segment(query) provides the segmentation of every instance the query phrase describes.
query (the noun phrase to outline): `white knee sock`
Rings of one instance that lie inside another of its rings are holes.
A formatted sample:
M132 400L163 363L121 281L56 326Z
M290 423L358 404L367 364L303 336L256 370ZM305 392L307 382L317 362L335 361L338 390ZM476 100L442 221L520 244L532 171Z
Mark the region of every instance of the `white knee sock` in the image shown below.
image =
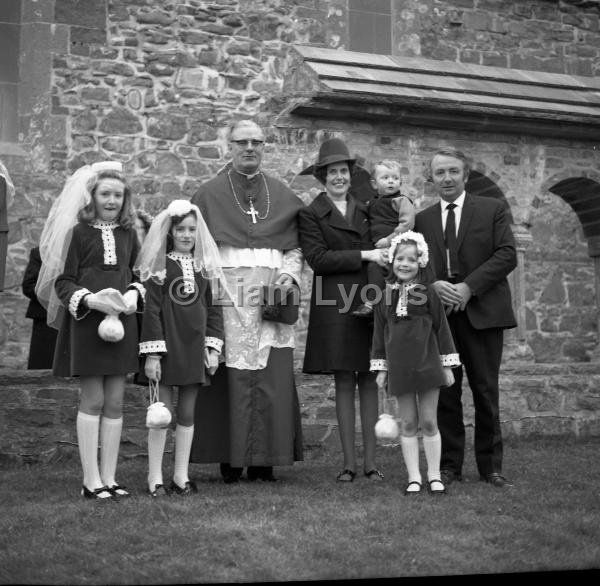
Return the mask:
M439 431L434 436L423 436L423 442L424 450L428 467L428 481L436 480L440 480L441 438Z
M401 448L408 474L408 481L411 482L415 481L421 483L422 479L419 469L419 445L417 436L408 437L406 436L401 436Z
M122 416L116 419L104 417L103 416L100 425L101 460L100 465L100 472L102 481L104 485L111 487L117 484L115 480L115 476L118 458L123 421Z
M194 431L194 425L190 426L183 426L176 424L174 477L173 478L174 482L181 488L185 488L185 483L189 481L188 471L189 467L189 463Z
M154 491L156 484L163 484L162 467L162 462L165 446L167 434L167 427L160 429L149 429L148 434L148 462L149 466L148 483L150 491Z
M90 415L79 411L77 415L76 425L78 445L83 472L83 485L90 490L94 490L103 486L98 467L98 446L99 416Z

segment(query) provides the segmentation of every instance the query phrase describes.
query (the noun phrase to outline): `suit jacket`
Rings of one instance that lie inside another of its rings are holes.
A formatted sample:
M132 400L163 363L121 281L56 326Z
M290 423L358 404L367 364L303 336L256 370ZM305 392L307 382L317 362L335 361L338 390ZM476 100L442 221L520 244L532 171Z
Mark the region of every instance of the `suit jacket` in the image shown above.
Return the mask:
M472 326L477 329L498 327L503 328L511 328L517 326L512 306L510 289L506 277L517 265L515 242L510 225L510 215L505 203L496 199L466 194L457 236L458 252L458 282L463 281L468 285L474 294L468 303L465 310ZM437 280L446 280L446 253L442 228L441 213L441 203L439 202L418 213L415 220L415 230L422 233L429 246L430 261Z
M39 302L35 292L35 288L42 263L39 250L39 247L35 247L30 250L29 260L25 270L22 285L23 292L30 300L26 314L27 318L46 321L47 317L47 313L45 309Z

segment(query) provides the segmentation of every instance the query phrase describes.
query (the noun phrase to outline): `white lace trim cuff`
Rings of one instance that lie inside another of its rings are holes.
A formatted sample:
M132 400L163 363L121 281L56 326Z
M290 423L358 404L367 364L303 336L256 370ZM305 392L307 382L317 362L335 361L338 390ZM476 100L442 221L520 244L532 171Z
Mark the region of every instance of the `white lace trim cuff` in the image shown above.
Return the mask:
M84 307L80 307L82 299L87 295L92 293L88 289L82 288L73 293L70 299L68 309L71 314L75 320L80 320L88 314L90 310ZM79 312L81 308L82 312Z
M137 290L139 294L142 304L145 303L145 297L146 291L145 286L138 282L133 282L129 284L128 289L133 288ZM138 304L139 306L139 301Z
M91 225L95 228L100 229L102 238L104 255L104 264L109 265L117 265L116 247L113 230L119 225L115 222L104 222L98 221Z
M461 364L458 353L451 353L453 354L440 355L442 362L442 367L449 367L460 366Z
M206 347L209 347L215 349L220 354L222 350L223 342L223 340L219 339L219 338L207 336L205 339L205 343Z
M387 360L383 359L371 359L370 362L370 371L387 371L388 369Z
M139 354L148 354L160 352L167 353L166 342L163 340L157 340L155 341L148 341L139 343Z

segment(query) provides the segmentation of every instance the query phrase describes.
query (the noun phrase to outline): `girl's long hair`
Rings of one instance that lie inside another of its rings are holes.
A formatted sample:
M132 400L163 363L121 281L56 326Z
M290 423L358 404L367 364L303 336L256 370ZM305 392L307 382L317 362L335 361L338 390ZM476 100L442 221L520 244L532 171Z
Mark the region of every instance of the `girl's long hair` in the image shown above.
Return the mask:
M174 242L172 234L173 229L182 222L185 218L189 216L193 216L197 219L194 209L188 213L184 215L180 216L171 216L171 225L167 234L166 239L166 253L170 252L174 250Z
M129 229L133 227L134 223L134 212L131 200L131 191L122 174L115 170L102 170L96 177L92 184L88 186L92 197L90 203L81 209L78 215L78 220L87 223L94 221L96 219L95 196L96 190L101 180L109 178L118 180L122 182L124 186L124 193L123 204L116 221L125 229Z

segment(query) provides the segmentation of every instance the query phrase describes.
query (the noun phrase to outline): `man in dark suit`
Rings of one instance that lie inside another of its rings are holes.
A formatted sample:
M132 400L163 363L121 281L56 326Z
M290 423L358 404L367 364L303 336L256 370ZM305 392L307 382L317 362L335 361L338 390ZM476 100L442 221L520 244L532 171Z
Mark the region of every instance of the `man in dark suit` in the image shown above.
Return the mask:
M415 230L422 233L429 245L431 266L435 274L435 288L446 307L451 331L471 388L475 410L475 456L480 479L499 487L513 486L502 474L502 440L499 413L499 391L498 382L503 346L503 329L516 327L507 276L517 265L514 239L510 226L510 214L505 202L493 198L476 196L464 192L469 173L469 164L464 154L454 148L444 148L435 153L430 162L431 179L440 201L416 214ZM438 422L442 440L441 470L443 483L447 486L455 480L461 480L465 441L465 432L461 397L463 371L461 366L454 369L455 383L439 392Z

